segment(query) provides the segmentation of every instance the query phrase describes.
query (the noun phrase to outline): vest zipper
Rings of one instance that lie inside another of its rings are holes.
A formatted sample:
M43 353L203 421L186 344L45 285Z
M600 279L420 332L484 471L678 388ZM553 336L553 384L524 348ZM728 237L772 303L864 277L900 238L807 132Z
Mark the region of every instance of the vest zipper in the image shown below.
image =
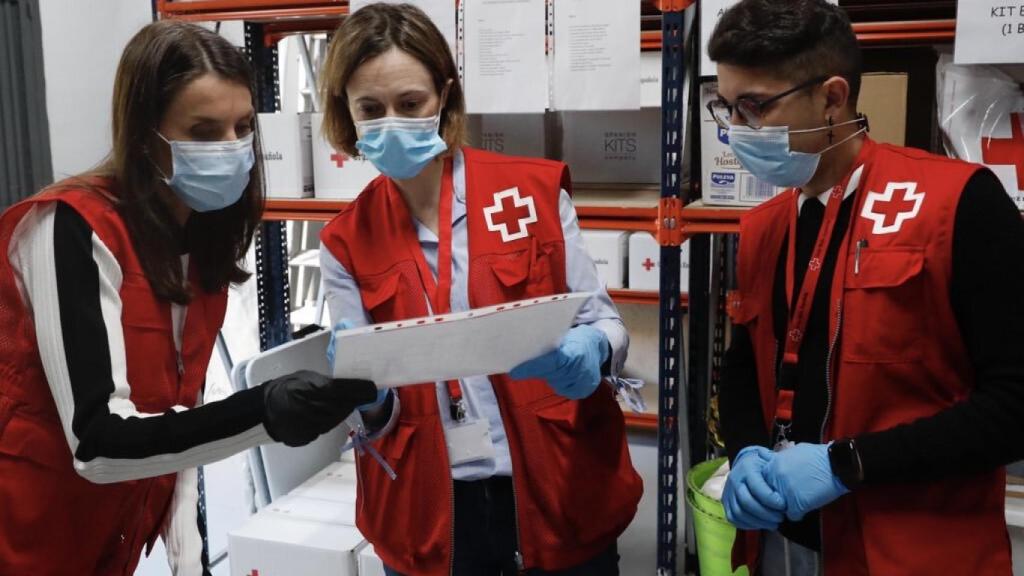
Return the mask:
M841 295L837 303L837 319L836 328L829 346L829 350L826 361L826 371L825 378L827 393L827 403L819 438L820 443L824 443L825 432L831 411L833 398L832 379L832 365L835 351L841 329L843 312ZM819 553L815 563L820 562L816 574L819 576L824 576L824 565L823 561L825 556L824 519L824 515L819 513Z
M449 576L454 576L455 548L455 490L454 479L452 479L451 485L450 500L451 522L450 538L451 546L451 557L449 565ZM449 463L449 474L451 474L451 466Z
M512 479L513 509L514 515L514 523L516 539L516 549L514 552L514 559L517 569L521 572L525 570L525 562L522 554L520 550L521 543L520 538L519 515L518 506L518 497L514 477Z

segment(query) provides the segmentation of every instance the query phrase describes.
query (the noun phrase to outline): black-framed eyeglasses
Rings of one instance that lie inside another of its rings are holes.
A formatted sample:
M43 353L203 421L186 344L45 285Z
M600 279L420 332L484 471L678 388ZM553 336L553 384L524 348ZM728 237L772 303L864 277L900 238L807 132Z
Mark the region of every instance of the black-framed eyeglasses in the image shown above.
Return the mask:
M795 86L785 91L765 99L761 100L750 97L739 97L733 105L720 98L708 102L707 109L712 117L721 128L728 129L732 124L731 120L734 114L734 110L742 117L748 127L759 130L763 125L763 116L766 109L774 103L789 95L819 84L827 80L829 76L819 76Z

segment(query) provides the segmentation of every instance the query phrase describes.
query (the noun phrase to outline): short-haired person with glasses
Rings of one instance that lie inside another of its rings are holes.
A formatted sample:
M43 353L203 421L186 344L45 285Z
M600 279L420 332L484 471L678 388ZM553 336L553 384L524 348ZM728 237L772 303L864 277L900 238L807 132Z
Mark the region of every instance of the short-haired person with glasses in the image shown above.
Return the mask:
M718 97L708 107L744 168L763 181L787 190L743 216L741 227L733 337L727 356L720 400L722 429L732 466L723 498L728 519L739 528L732 560L759 575L1011 574L1011 556L1004 515L1005 464L1024 457L1024 356L1019 352L1024 333L1024 222L994 174L982 166L872 141L867 119L857 113L862 57L846 12L822 0L743 0L723 14L710 40L709 55L718 65Z

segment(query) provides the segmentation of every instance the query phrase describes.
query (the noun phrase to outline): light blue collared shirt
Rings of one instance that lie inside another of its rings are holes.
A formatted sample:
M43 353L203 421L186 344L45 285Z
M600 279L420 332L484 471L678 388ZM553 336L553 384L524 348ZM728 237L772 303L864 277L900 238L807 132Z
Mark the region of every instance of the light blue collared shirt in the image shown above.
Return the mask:
M584 304L577 315L576 324L588 324L603 331L607 336L612 351L611 374L619 375L627 357L629 338L618 312L598 276L597 270L584 245L573 204L566 191L562 189L559 200L559 210L565 243L567 284L570 292L593 292L594 296ZM512 476L512 466L508 443L496 395L488 376L475 376L461 380L469 420L486 419L496 454L493 459L474 461L451 467L454 480L472 481L496 476ZM453 188L456 201L452 203L452 271L451 312L469 311L468 286L469 263L464 161L461 151L455 151L453 167ZM354 278L328 250L321 246L320 257L325 294L333 326L345 318L353 327L365 326L372 322L363 305L359 288ZM416 225L419 241L425 258L436 278L439 239L428 227L417 221ZM442 421L446 427L451 425L447 387L439 381L436 387Z

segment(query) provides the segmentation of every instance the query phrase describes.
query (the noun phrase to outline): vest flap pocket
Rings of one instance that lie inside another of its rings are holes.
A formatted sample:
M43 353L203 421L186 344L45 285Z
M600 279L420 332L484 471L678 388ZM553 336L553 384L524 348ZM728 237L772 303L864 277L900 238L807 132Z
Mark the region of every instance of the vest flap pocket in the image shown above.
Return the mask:
M489 262L491 268L495 275L505 287L512 287L523 283L529 276L531 267L530 254L529 250L524 250L506 255L497 255L491 258Z
M372 310L395 297L400 279L400 272L396 271L391 271L384 274L366 280L362 288L361 292L364 308L368 310Z
M126 273L124 277L120 292L122 303L122 322L128 326L145 329L170 331L172 327L170 318L169 303L160 301L152 291L146 277L138 274Z
M922 272L924 264L924 249L914 248L873 249L867 248L861 251L859 258L856 254L848 261L846 279L846 287L853 289L868 289L894 287L902 285Z

